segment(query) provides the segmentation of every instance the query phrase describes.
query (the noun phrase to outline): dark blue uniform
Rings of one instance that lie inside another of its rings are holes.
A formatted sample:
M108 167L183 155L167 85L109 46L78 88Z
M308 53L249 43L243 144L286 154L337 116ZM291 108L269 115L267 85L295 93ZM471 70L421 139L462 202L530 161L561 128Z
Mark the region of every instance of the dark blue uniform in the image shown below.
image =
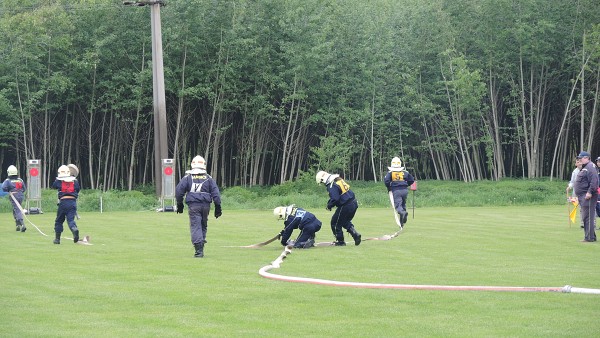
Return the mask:
M51 188L58 190L58 195L59 201L56 219L54 228L57 240L60 240L60 235L63 231L63 224L66 218L68 226L73 233L75 242L78 240L78 229L75 220L77 209L77 202L78 194L81 188L79 183L75 178L71 181L60 180L56 179L52 185Z
M189 208L190 230L192 244L196 245L200 245L206 242L207 225L207 221L210 209L210 204L214 201L216 207L220 208L221 201L220 197L220 193L215 181L211 176L206 173L190 173L182 178L176 187L176 199L178 204L183 202L183 198L185 194L185 201ZM218 217L221 215L214 214Z
M402 224L406 223L408 214L406 210L406 202L408 194L408 189L414 182L414 177L407 171L403 170L401 171L389 171L384 178L384 183L387 188L387 190L392 192L394 200L394 207L397 213L401 215Z
M24 199L24 192L26 188L24 181L16 176L10 176L2 183L2 190L12 195L18 202L21 207ZM18 230L24 232L26 229L23 222L23 215L19 207L12 198L8 197L10 201L13 206L13 216L17 225Z
M301 230L301 231L295 242L294 247L297 248L308 248L315 245L314 244L315 233L319 231L321 228L322 223L315 216L315 215L301 208L294 207L284 222L284 229L281 233L281 244L285 246L295 228Z
M327 209L330 210L334 207L337 207L331 219L331 228L336 240L336 245L345 245L344 238L343 229L346 229L351 235L355 241L355 245L359 245L361 241L361 236L354 228L352 221L355 215L358 205L353 192L348 184L341 177L336 177L332 182L326 185L330 197L327 204Z
M574 192L578 199L581 208L580 211L584 227L585 235L584 241L588 242L592 242L596 241L595 226L595 218L593 214L598 200L598 184L599 178L595 166L592 162L589 162L583 166L576 178L574 186ZM585 198L587 193L590 193L591 198L587 200Z

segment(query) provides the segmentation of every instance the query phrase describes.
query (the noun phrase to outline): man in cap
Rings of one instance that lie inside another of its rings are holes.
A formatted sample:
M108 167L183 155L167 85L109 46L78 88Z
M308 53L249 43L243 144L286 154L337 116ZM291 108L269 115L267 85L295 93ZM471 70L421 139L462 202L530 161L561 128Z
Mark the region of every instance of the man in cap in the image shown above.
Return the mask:
M597 157L596 162L596 168L598 172L599 182L600 180L600 157ZM596 204L596 213L597 217L600 217L600 199ZM598 192L600 195L600 189L599 187Z
M593 214L598 198L598 173L593 162L590 161L590 153L583 151L576 157L581 160L582 167L576 179L574 186L574 191L581 207L580 211L582 220L584 227L585 236L582 242L596 242L595 225L595 218Z
M206 173L206 160L201 156L195 156L191 163L191 168L181 180L176 187L177 214L183 213L184 206L183 201L184 196L189 212L191 241L195 249L194 257L199 258L204 257L203 249L206 242L207 222L211 203L215 202L215 218L219 218L222 214L220 194L217 184L211 176Z

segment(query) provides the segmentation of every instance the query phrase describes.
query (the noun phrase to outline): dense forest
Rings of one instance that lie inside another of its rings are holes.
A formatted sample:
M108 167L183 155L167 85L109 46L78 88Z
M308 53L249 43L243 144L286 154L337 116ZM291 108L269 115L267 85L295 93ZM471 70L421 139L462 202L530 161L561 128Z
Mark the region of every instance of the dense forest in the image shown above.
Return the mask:
M596 0L260 0L170 0L160 7L167 107L168 153L177 163L177 178L185 171L194 155L203 155L209 163L208 170L222 187L278 184L318 170L336 172L351 180L381 180L392 157L399 155L416 178L466 181L548 177L562 180L570 176L574 157L582 148L600 156L599 96L600 88L600 2ZM85 188L125 189L154 184L152 62L150 7L125 6L118 0L1 0L0 7L0 162L3 176L8 165L17 164L23 177L27 159L42 159L45 186L50 184L60 164L75 163L80 167L80 180Z

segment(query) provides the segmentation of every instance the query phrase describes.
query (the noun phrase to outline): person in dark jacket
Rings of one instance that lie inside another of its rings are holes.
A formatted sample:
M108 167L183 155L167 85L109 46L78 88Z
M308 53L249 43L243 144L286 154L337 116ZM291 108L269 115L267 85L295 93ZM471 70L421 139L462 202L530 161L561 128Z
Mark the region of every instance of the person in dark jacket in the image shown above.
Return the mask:
M408 189L414 182L414 177L402 166L402 162L398 157L394 157L391 162L391 166L388 167L389 171L384 178L384 183L388 191L392 193L394 202L394 207L396 211L400 216L400 222L402 227L406 224L408 217L408 213L406 209L406 202L408 194Z
M22 205L24 198L24 193L26 189L26 186L24 182L18 175L18 169L14 165L10 165L7 169L8 178L2 183L2 191L6 192L10 194L9 199L13 207L13 216L15 220L16 226L16 231L24 232L26 231L26 227L23 221Z
M354 192L350 190L350 186L337 174L330 174L324 171L319 171L316 175L316 180L318 184L322 183L325 184L330 198L327 203L326 209L331 211L335 206L336 208L331 220L331 228L336 240L335 246L346 246L344 238L343 229L346 229L348 233L352 236L356 245L361 244L361 234L356 231L352 222L358 207Z
M51 187L54 189L58 190L58 199L59 199L56 219L54 228L55 232L55 237L54 244L60 244L60 240L63 229L63 224L66 218L68 226L73 234L73 239L76 244L79 240L79 230L76 224L75 219L77 212L77 200L80 189L80 185L77 179L71 174L71 170L68 165L63 165L58 168L58 175Z
M596 160L596 168L598 173L599 179L600 181L600 158L599 156ZM600 201L597 201L596 206L596 216L599 217L600 217ZM599 187L598 193L600 194L600 189Z
M293 245L294 248L309 248L314 246L316 233L321 229L322 222L315 217L315 215L301 208L299 208L294 205L288 206L281 206L274 209L274 215L280 220L284 220L284 228L280 234L280 241L283 246ZM299 229L301 231L295 241L290 241L290 237L295 229Z
M206 242L208 216L210 211L210 206L213 201L215 204L215 218L219 218L222 214L220 193L217 185L213 178L206 172L206 162L202 156L195 156L191 163L191 168L181 180L176 187L177 214L183 213L184 208L183 199L185 195L185 202L188 206L188 211L190 223L190 228L191 240L195 250L194 257L199 258L204 257L204 246Z
M585 236L582 242L596 242L595 225L595 221L596 217L593 215L598 198L598 183L599 179L597 171L594 164L590 160L590 153L583 151L576 157L581 160L582 168L578 174L574 186L574 192L578 199L580 207L581 207L580 212L584 227Z

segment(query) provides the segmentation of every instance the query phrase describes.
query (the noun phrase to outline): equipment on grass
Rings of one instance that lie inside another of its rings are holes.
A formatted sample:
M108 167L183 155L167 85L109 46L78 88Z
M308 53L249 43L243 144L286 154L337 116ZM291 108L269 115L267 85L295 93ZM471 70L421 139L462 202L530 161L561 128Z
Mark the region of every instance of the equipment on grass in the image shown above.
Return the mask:
M280 233L279 233L272 238L266 241L260 243L244 246L226 246L229 247L250 248L257 248L262 247L271 243L276 240L280 238Z
M394 192L390 191L388 192L390 201L394 214L395 220L397 225L401 228L403 227L401 222L400 221L399 216L395 208L394 202L393 193Z
M286 258L288 254L291 254L292 250L292 246L286 246L283 251L276 259L276 260L271 263L271 266L274 268L279 268L284 259Z
M414 219L415 201L415 193L417 190L417 182L416 179L410 187L410 191L411 189L413 197L412 200L412 218Z

